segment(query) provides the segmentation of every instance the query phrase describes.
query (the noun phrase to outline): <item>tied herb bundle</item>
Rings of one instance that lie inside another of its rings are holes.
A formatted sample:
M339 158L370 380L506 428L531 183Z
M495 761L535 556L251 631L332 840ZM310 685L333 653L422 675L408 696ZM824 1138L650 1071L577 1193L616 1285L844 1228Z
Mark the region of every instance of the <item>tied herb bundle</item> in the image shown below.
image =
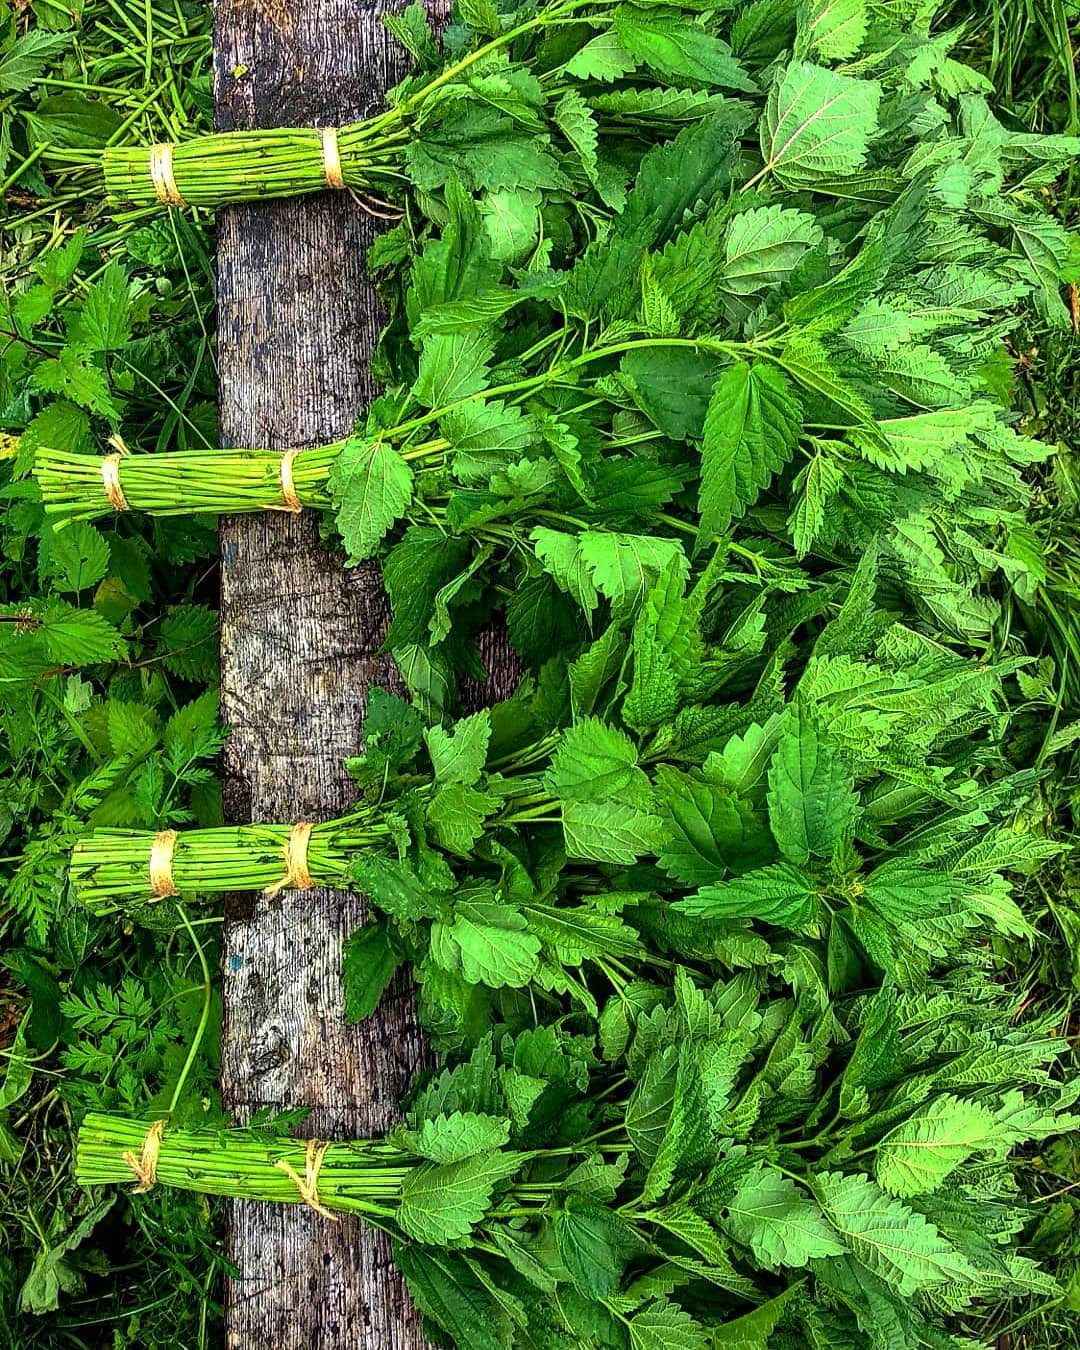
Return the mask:
M316 827L310 881L355 885L369 895L380 916L354 933L345 952L344 976L351 1015L368 1015L401 960L415 964L427 1025L457 1043L526 988L536 1007L575 1007L596 1016L603 995L672 960L754 966L768 960L766 937L780 929L799 933L826 959L911 987L941 963L965 960L973 929L1024 939L1032 936L1004 874L1060 851L1023 812L1038 779L1029 771L1004 772L1010 727L1003 685L1026 664L1018 657L993 664L959 657L881 612L874 603L877 560L870 552L849 588L823 583L788 610L765 612L751 587L700 585L688 593L670 568L644 598L635 620L612 624L567 670L552 665L495 708L425 730L416 711L392 695L372 690L362 758L346 762L367 800L352 820ZM184 832L177 845L176 882L197 893L281 885L284 826ZM75 847L70 868L74 892L94 908L149 899L150 835L95 831Z
M761 569L763 552L854 559L880 534L910 597L945 632L984 643L1001 613L985 584L994 577L1031 604L1046 578L1026 477L1048 449L1017 434L1010 411L1012 368L1004 342L1021 305L1065 323L1059 288L1070 258L1067 234L1044 210L1042 196L1078 143L1008 131L994 116L977 84L909 22L879 15L869 29L826 40L817 6L802 7L792 60L783 65L742 14L729 34L768 94L712 103L670 142L629 157L637 176L619 211L570 213L559 191L512 188L499 208L470 182L447 177L435 232L403 223L386 237L372 261L392 267L385 289L398 314L384 334L376 365L390 386L353 437L339 445L289 453L287 484L277 452L125 457L114 468L124 505L163 514L308 506L330 510L351 561L380 555L395 615L389 650L415 653L447 688L470 663L470 636L483 612L505 607L514 646L533 667L580 629L580 610L619 609L633 599L623 578L702 552L718 535L749 551L748 566ZM35 471L54 524L112 513L98 462L43 449ZM858 76L823 65L859 54ZM684 24L642 9L633 22Z
M394 1255L418 1307L461 1350L505 1350L520 1344L628 1346L640 1349L785 1346L950 1347L971 1343L946 1330L985 1300L1056 1293L1055 1280L1012 1247L1030 1212L1016 1192L1010 1156L1017 1148L1078 1124L1056 1066L1066 1047L1046 1023L1016 1024L1020 1003L977 973L960 973L908 994L887 985L875 994L826 986L825 968L813 953L792 942L772 953L769 966L716 981L679 970L668 988L641 983L613 999L614 1015L587 1026L502 1024L444 1070L417 1081L406 1103L406 1121L381 1141L305 1145L267 1129L197 1132L90 1114L80 1132L75 1175L86 1187L131 1182L314 1206L323 1214L352 1213L394 1235Z
M331 188L378 195L370 207L377 215L408 193L437 198L451 175L489 197L493 211L512 202L513 194L558 193L563 202L582 212L606 211L622 203L629 161L655 140L725 100L717 90L758 93L758 83L718 33L721 17L705 23L694 6L669 6L658 12L602 0L559 0L500 11L494 3L463 4L438 45L419 2L383 21L416 64L413 73L387 95L387 108L370 118L343 127L237 131L154 147L110 146L102 155L107 196L111 202L216 208L229 203L303 194ZM581 92L599 85L607 102L591 107ZM624 143L609 149L604 133L617 133ZM690 87L656 87L667 80Z

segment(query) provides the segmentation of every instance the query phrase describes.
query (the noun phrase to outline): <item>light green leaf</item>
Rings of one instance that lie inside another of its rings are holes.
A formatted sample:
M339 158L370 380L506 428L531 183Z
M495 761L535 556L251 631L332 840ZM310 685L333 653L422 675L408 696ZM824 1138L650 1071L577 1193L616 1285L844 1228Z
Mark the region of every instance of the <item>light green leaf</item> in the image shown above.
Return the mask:
M748 296L767 288L780 285L798 264L808 248L817 244L822 238L821 227L813 217L804 212L774 204L736 214L729 225L725 242L725 259L721 282L725 290L739 296Z
M631 1318L628 1327L632 1350L708 1350L712 1343L710 1335L703 1326L681 1307L665 1299L658 1299L649 1304Z
M750 1249L759 1263L768 1269L805 1266L813 1259L844 1254L845 1248L831 1228L815 1199L791 1180L770 1168L760 1166L746 1176L728 1205L723 1227L734 1239Z
M488 744L491 736L491 713L485 709L470 716L458 719L449 732L440 726L431 726L424 734L433 765L436 784L457 783L473 786L480 778L486 761Z
M526 918L509 906L495 902L459 901L455 909L455 919L448 935L458 950L461 970L468 983L485 985L491 988L520 987L527 985L536 968L541 941L527 930Z
M620 41L634 59L662 77L753 93L757 93L757 86L726 43L708 33L690 17L667 11L654 11L622 5L615 13L614 29Z
M132 325L127 276L119 263L112 262L88 291L80 312L72 321L69 330L70 340L82 344L91 351L108 352L120 349L131 337Z
M510 1129L506 1118L468 1111L455 1111L426 1119L418 1129L402 1131L403 1141L408 1148L431 1161L441 1164L450 1164L481 1154L500 1149L508 1142Z
M841 75L804 61L791 62L770 91L761 133L761 147L766 166L785 186L793 189L812 188L817 178L857 173L864 165L870 138L876 130L881 88L877 83Z
M585 717L565 732L545 780L552 794L565 800L597 801L622 796L633 784L636 790L634 795L640 797L642 786L647 790L647 780L637 764L637 751L627 734L596 717Z
M975 1101L943 1095L922 1106L908 1119L885 1135L875 1150L875 1175L879 1184L892 1194L903 1197L927 1194L938 1190L950 1173L975 1153L995 1147L999 1141L999 1129L992 1113Z
M419 373L412 393L423 407L431 409L442 408L476 394L485 388L488 382L488 365L494 349L491 337L484 328L471 327L457 332L432 335L424 341L419 362Z
M867 0L801 0L796 53L800 57L811 56L826 60L844 61L856 56L865 40L869 24Z
M83 520L66 521L66 527L59 531L51 530L44 532L41 543L41 558L46 572L57 591L76 592L97 584L108 572L110 560L110 548L106 536Z
M803 865L812 857L829 857L837 845L849 835L859 812L859 800L854 790L854 778L837 751L820 732L805 707L797 705L782 732L770 765L768 801L770 828L783 856L790 862Z
M344 541L351 565L374 556L389 529L400 519L412 498L413 476L411 468L395 449L381 441L350 438L330 466L328 484L337 514L337 524Z
M570 857L629 865L641 858L656 855L663 845L664 829L659 817L627 802L606 800L601 802L569 801L563 805L562 816L566 850Z
M699 505L703 538L725 531L733 517L742 516L791 456L801 428L802 413L787 376L770 365L738 362L719 376L705 420Z
M490 1152L447 1164L425 1163L413 1170L402 1184L396 1218L403 1231L418 1242L432 1246L444 1246L467 1237L488 1211L495 1186L519 1171L523 1155L512 1152Z
M921 1289L957 1282L966 1283L975 1276L970 1263L920 1214L887 1195L864 1174L846 1175L836 1171L815 1176L814 1186L826 1215L854 1257L906 1298Z
M814 918L818 905L817 889L809 878L797 868L785 862L747 872L726 882L703 886L695 894L673 903L677 910L696 917L735 919L748 918L787 927L802 927Z

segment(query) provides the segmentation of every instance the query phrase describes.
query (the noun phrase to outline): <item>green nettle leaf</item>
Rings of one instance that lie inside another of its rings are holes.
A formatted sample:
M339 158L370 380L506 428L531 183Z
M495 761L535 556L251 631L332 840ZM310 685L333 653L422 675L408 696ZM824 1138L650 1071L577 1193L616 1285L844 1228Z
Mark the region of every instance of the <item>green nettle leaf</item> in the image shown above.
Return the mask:
M855 1259L906 1298L925 1288L973 1278L971 1263L920 1214L886 1194L864 1174L846 1175L835 1171L815 1176L814 1187L829 1220Z
M976 1152L997 1149L1001 1142L1000 1131L993 1114L976 1102L945 1094L919 1108L910 1118L889 1132L875 1148L875 1175L879 1184L890 1193L901 1197L922 1195L938 1190L949 1175Z
M727 231L722 283L725 290L737 296L752 295L768 287L779 286L795 268L807 250L822 240L822 229L813 217L801 211L774 204L736 214Z
M626 1263L641 1247L633 1232L612 1210L570 1196L563 1209L556 1213L553 1224L558 1253L578 1290L588 1298L599 1300L610 1298L618 1291Z
M784 863L747 872L724 883L703 886L693 895L676 902L674 908L696 917L733 919L748 918L786 927L800 927L810 922L815 916L818 905L818 893L811 879L794 866Z
M610 82L635 69L638 63L627 51L617 34L612 30L598 34L577 51L564 67L566 73L577 79Z
M659 1299L649 1304L630 1319L628 1329L632 1350L709 1350L712 1345L711 1334L685 1310L665 1299Z
M393 948L384 923L369 922L354 931L344 945L342 956L342 980L345 996L345 1019L351 1022L361 1021L373 1013L402 959Z
M876 130L881 88L877 83L841 75L804 61L792 62L771 89L761 133L761 147L766 171L772 172L785 186L796 190L812 187L819 178L855 174L864 166L870 139Z
M551 768L546 777L547 786L554 795L566 800L599 801L608 798L617 798L633 785L639 790L648 783L637 762L637 751L627 734L595 717L585 717L567 730L552 760Z
M668 875L688 886L703 885L720 879L731 869L740 870L767 859L772 853L772 846L763 822L749 803L740 799L724 787L692 777L665 766L659 766L655 780L659 811L667 832L667 839L658 860Z
M859 813L859 799L854 790L854 779L838 752L820 732L805 707L797 705L779 740L770 764L768 800L770 829L783 856L792 863L804 864L812 857L829 857L838 844L848 837Z
M382 442L354 438L347 441L330 467L328 483L337 514L337 524L344 540L351 565L374 556L386 534L403 514L412 497L413 475L408 463L390 446Z
M492 339L485 329L473 326L456 332L435 334L425 340L421 351L418 376L413 391L415 397L426 409L441 409L477 394L488 385L488 365L494 349Z
M848 60L857 54L866 38L869 25L868 0L801 0L796 51L799 56L813 56L826 60Z
M491 713L485 709L468 717L459 719L450 732L439 726L428 728L424 733L435 774L436 784L461 783L471 787L478 781L484 769L491 732Z
M110 561L110 546L104 535L84 521L71 521L60 532L50 531L42 538L42 550L45 569L59 591L77 592L98 583L108 572Z
M423 1164L410 1173L402 1185L400 1202L396 1214L397 1222L407 1235L426 1245L444 1246L467 1237L475 1224L483 1219L490 1205L493 1191L497 1184L514 1175L521 1166L522 1155L511 1152L487 1152L448 1164Z
M769 1339L791 1304L800 1297L800 1285L792 1285L781 1294L761 1305L749 1313L713 1328L712 1350L768 1350ZM835 1342L832 1350L840 1350Z
M642 858L656 855L662 847L665 835L663 824L659 817L633 804L618 800L590 801L570 801L563 803L562 818L566 850L570 857L628 865Z
M454 922L448 933L449 940L456 946L461 970L466 980L472 984L483 984L491 988L524 987L533 975L541 945L540 939L528 931L525 918L508 906L491 902L461 901L456 905Z
M626 6L616 11L614 28L620 42L635 60L665 78L684 79L707 85L753 93L758 88L726 43L708 33L691 18L671 12L657 12Z
M455 1111L448 1114L443 1113L425 1120L418 1129L402 1131L402 1137L407 1146L421 1156L439 1164L448 1164L503 1148L509 1140L510 1128L508 1119L470 1111Z
M132 324L127 278L121 266L115 262L110 264L88 291L81 310L68 327L71 341L84 345L89 351L100 352L115 351L124 345L131 336Z
M813 1259L845 1254L846 1249L830 1225L816 1200L793 1181L770 1168L761 1166L744 1178L728 1205L722 1225L730 1236L751 1250L757 1261L768 1269L805 1266Z
M395 1242L393 1246L393 1260L404 1276L411 1297L419 1310L447 1330L456 1343L474 1350L505 1350L506 1341L490 1295L462 1257L451 1252L421 1247L413 1243Z
M801 409L786 375L771 365L738 362L719 377L710 402L704 428L699 505L701 515L700 532L704 538L724 531L733 517L741 517L790 458L798 439L802 421Z

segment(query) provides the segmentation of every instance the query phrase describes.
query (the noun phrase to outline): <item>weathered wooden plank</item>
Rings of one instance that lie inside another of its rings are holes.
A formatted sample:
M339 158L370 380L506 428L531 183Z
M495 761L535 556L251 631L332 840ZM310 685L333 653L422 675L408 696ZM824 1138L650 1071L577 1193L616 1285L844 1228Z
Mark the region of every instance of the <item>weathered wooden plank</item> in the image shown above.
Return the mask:
M233 730L226 753L226 802L229 819L326 819L354 799L340 759L357 752L367 682L392 683L393 671L376 652L387 621L386 604L373 570L350 571L319 546L314 518L277 515L229 520L222 524L222 710ZM218 275L221 429L224 443L284 447L319 443L346 434L371 390L366 367L380 320L362 261L375 224L342 193L230 210L219 216ZM406 983L395 985L375 1017L359 1027L343 1025L338 969L341 944L363 913L357 897L319 891L230 906L224 931L223 990L225 1008L222 1080L226 1103L242 1118L261 1105L312 1107L305 1131L332 1138L381 1132L395 1116L398 1096L424 1053ZM424 1343L383 1239L350 1221L332 1225L306 1209L234 1202L227 1217L227 1251L239 1274L227 1284L226 1343L235 1350L353 1347L405 1350ZM349 0L216 0L215 91L219 127L341 123L366 113L401 71L373 4Z

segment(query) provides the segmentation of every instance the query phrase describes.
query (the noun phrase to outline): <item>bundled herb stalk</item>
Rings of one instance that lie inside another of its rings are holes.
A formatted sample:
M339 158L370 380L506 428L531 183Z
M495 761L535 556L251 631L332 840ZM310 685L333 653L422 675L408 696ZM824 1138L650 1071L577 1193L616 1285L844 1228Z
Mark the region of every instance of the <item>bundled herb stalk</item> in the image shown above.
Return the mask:
M557 1025L499 1027L452 1066L415 1084L404 1123L383 1140L307 1145L263 1129L196 1132L91 1114L82 1126L75 1168L80 1185L160 1184L356 1214L395 1236L395 1256L417 1305L460 1350L505 1350L524 1341L577 1345L586 1326L601 1345L647 1347L806 1344L887 1347L960 1344L945 1329L1002 1297L1055 1294L1056 1282L1016 1248L1028 1211L1017 1195L1009 1158L1014 1149L1077 1125L1055 1067L1066 1046L1045 1024L1016 1025L1018 1003L976 971L959 974L906 995L888 985L873 995L826 987L826 967L812 950L790 944L765 968L712 982L679 970L672 987L633 986L584 1033Z
M826 584L769 617L750 586L686 591L673 568L643 598L636 618L612 625L567 669L525 682L512 699L452 724L424 729L416 712L392 695L371 691L363 758L346 762L369 803L355 819L315 828L319 849L308 880L354 885L368 893L380 917L354 934L346 955L345 979L354 1011L370 1012L401 959L415 964L429 1024L460 1036L510 991L527 988L542 1006L554 995L595 1014L605 991L668 959L750 966L768 958L761 934L793 930L870 975L912 985L941 963L963 960L972 929L1031 937L1004 873L1060 851L1021 815L1038 780L1029 772L1002 773L1009 726L1002 685L1025 661L980 662L959 657L884 615L874 604L876 558L870 553L848 589ZM181 833L176 877L197 894L283 884L282 845L288 826ZM78 843L71 859L72 889L91 907L151 899L153 836L101 831Z
M400 316L385 332L377 363L390 388L349 441L290 457L254 451L193 458L130 456L114 469L125 505L152 511L329 508L352 561L382 554L396 622L390 650L419 650L448 686L467 663L462 640L479 608L505 607L517 649L531 665L581 622L572 607L621 606L627 560L689 554L732 530L803 557L854 559L880 534L910 596L942 628L973 643L986 642L999 612L986 584L994 576L1031 602L1045 578L1026 474L1048 449L1017 434L1010 413L1011 362L1003 343L1020 305L1065 322L1058 286L1068 261L1068 238L1040 201L1075 143L1008 131L946 54L948 43L886 14L835 39L814 4L776 21L776 43L765 44L746 15L731 22L730 42L763 86L762 100L690 99L699 112L673 141L646 151L639 137L623 162L637 179L615 213L570 210L564 192L518 184L488 191L451 167L442 185L438 233L402 224L386 238L375 261L394 265L387 291ZM650 86L603 93L612 52L630 51L628 25L713 44L696 19L624 6L592 50L590 74L572 57L538 77L573 92L594 132L604 109L661 106L672 91ZM44 450L36 472L55 523L113 512L100 465ZM859 76L828 66L859 54ZM782 37L798 55L779 64ZM708 84L695 65L685 79Z
M462 7L438 46L420 3L383 21L416 62L415 72L388 94L385 111L341 128L287 128L214 134L180 144L108 147L102 154L106 189L110 202L215 208L231 203L304 194L330 188L375 195L374 212L385 213L384 195L400 202L404 192L439 193L451 172L471 188L491 193L554 191L595 209L619 205L628 145L612 153L598 145L598 128L577 90L582 81L600 77L614 106L608 121L649 144L666 130L698 117L717 100L716 89L756 92L755 81L711 26L695 22L696 11L666 10L658 28L646 10L618 9L612 0L555 0L500 13L494 5ZM695 82L681 97L635 107L638 69L658 78L676 76ZM690 55L657 50L657 43L686 33L695 47ZM631 97L625 110L617 100L623 91Z

